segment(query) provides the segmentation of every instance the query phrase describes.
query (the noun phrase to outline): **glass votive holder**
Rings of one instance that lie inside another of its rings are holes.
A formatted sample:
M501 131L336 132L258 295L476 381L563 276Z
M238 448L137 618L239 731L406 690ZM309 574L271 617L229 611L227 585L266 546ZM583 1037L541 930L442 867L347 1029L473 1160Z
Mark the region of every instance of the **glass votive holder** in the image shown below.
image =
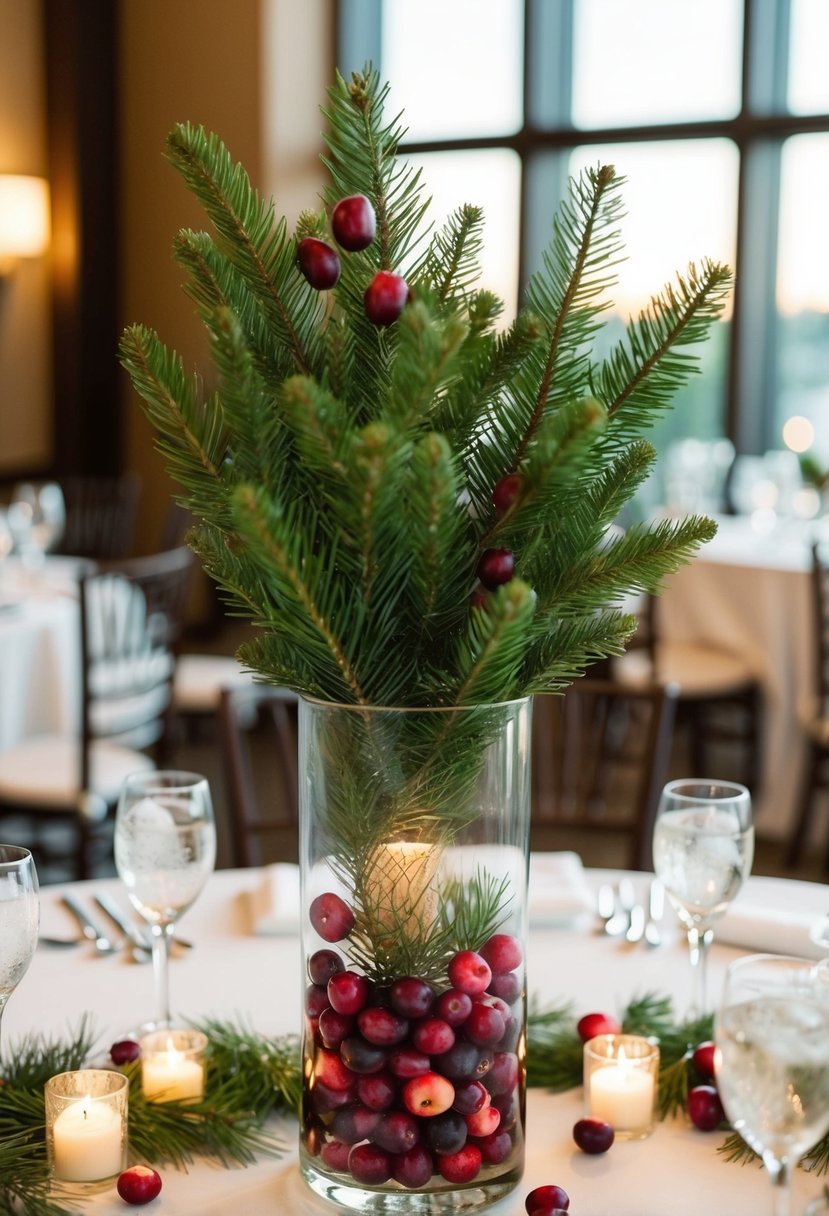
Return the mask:
M47 1152L51 1177L64 1183L82 1184L84 1190L93 1190L108 1183L127 1167L128 1079L123 1073L99 1069L85 1069L56 1075L47 1081L44 1089Z
M147 1101L159 1103L170 1102L197 1102L203 1100L205 1084L205 1063L203 1059L208 1040L204 1032L188 1029L167 1029L153 1032L140 1038L142 1090Z
M646 1137L653 1130L659 1068L659 1047L644 1037L622 1034L604 1034L585 1042L583 1053L585 1106L587 1115L611 1124L618 1139L634 1139Z

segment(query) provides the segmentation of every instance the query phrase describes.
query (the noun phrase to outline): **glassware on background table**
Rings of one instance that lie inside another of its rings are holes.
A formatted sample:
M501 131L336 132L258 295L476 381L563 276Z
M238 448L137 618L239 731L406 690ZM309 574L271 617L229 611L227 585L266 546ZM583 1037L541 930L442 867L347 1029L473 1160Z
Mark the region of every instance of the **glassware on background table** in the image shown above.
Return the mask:
M0 1026L5 1005L27 970L37 945L39 922L38 880L34 861L29 850L15 846L0 844Z
M773 1216L791 1216L790 1173L801 1157L829 1131L829 972L825 963L774 955L748 955L733 962L727 971L722 1001L715 1020L716 1074L719 1094L728 1119L750 1147L760 1155L772 1181L774 1197Z
M130 775L124 782L116 814L114 840L116 870L125 885L132 904L151 927L157 1015L151 1026L164 1027L172 1025L169 992L169 947L176 922L197 897L215 866L216 836L211 796L207 778L198 774L176 770L140 772Z
M65 505L63 493L59 484L55 482L40 483L26 482L17 485L13 492L8 515L16 547L24 564L36 568L42 565L46 554L56 546L62 537L65 526Z
M707 988L707 955L713 936L713 924L728 908L750 871L753 858L754 842L750 794L746 787L736 783L701 779L680 779L668 783L662 791L654 830L653 847L654 868L687 933L693 977L693 990L689 1016L699 1016L709 1011Z

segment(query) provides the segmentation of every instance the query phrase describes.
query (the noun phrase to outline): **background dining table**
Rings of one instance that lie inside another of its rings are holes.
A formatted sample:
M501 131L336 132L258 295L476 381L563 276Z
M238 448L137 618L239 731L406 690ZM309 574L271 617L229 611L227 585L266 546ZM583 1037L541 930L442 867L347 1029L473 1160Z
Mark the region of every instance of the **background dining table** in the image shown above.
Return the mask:
M650 1138L617 1142L605 1156L586 1156L572 1143L572 1126L584 1114L581 1087L557 1095L533 1088L528 1091L526 1172L516 1191L489 1209L496 1216L522 1216L526 1192L541 1184L558 1183L570 1193L572 1216L760 1216L771 1209L768 1178L757 1165L728 1164L716 1151L725 1135L696 1131L684 1117L657 1124ZM294 1032L299 1028L304 985L295 920L273 935L255 934L253 916L269 880L273 868L217 871L182 921L182 932L195 946L176 952L171 968L172 1007L185 1019L241 1019L268 1036ZM527 966L529 995L543 1006L569 1001L576 1015L595 1010L618 1014L632 998L651 992L672 996L681 1011L691 989L686 946L669 913L666 943L657 948L625 944L596 932L593 912L565 916L560 906L542 898L530 920ZM29 971L10 1000L4 1018L4 1048L8 1053L28 1031L64 1037L87 1011L92 1014L103 1058L112 1042L153 1015L152 969L130 962L125 951L103 958L87 943L73 948L38 947ZM180 1216L245 1212L247 1216L320 1214L334 1210L309 1194L298 1176L295 1122L278 1120L286 1152L244 1168L227 1168L198 1158L186 1173L161 1165L164 1186L159 1200L145 1210ZM751 877L740 897L768 913L767 927L774 929L776 911L819 919L827 912L829 895L824 885ZM67 935L76 928L58 899L66 887L48 886L41 891L41 933ZM715 942L711 957L712 992L717 997L727 963L746 950ZM126 894L116 879L72 885L70 889L92 909L91 894L106 890L128 908ZM821 1191L822 1181L798 1169L794 1183L796 1216ZM125 1209L113 1188L84 1203L83 1210L98 1216L114 1216ZM544 879L543 857L533 857L530 909ZM589 890L621 876L607 871L585 871ZM645 895L648 875L633 874L639 895Z

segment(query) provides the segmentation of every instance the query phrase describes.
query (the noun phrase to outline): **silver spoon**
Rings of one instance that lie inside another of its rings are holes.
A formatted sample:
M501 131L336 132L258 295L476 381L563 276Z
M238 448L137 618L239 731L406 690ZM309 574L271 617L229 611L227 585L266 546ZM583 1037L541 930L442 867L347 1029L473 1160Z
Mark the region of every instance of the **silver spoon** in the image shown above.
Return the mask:
M636 903L634 887L630 879L625 878L620 881L618 887L618 898L619 908L605 925L604 932L610 936L621 936L627 933L631 925L631 913Z
M77 900L71 894L63 894L60 901L75 917L81 927L83 936L94 944L96 950L102 954L110 954L118 951L123 947L123 942L116 942L107 937L97 924L91 919Z

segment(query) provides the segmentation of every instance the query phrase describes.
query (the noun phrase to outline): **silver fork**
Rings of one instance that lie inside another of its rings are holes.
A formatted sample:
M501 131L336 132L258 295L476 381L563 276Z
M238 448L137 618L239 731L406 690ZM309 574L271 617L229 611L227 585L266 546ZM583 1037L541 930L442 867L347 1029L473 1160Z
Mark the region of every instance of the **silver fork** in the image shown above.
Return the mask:
M123 941L114 941L107 937L101 928L91 919L77 899L69 894L63 894L60 901L74 916L80 925L83 936L94 944L96 951L105 955L115 953L123 947Z

